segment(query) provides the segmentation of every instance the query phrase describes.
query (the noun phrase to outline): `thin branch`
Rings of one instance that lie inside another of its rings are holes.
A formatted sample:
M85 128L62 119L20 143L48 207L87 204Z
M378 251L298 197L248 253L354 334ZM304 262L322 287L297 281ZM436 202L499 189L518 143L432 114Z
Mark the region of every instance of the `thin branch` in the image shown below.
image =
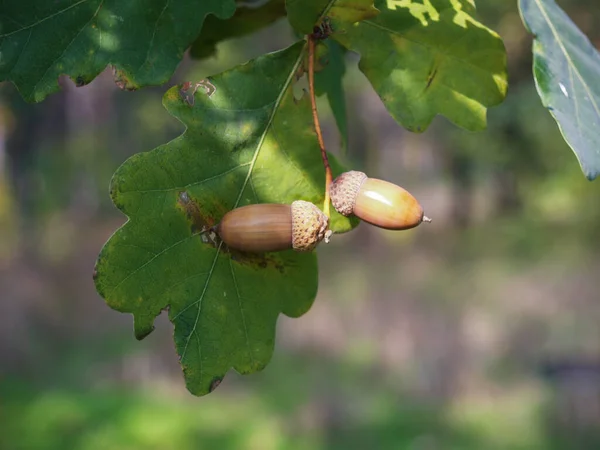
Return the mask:
M315 39L311 34L308 37L308 71L309 89L312 109L313 121L318 141L325 170L325 191L324 212L329 218L330 214L330 196L329 189L333 178L322 134L317 111L314 84L314 72L315 46Z

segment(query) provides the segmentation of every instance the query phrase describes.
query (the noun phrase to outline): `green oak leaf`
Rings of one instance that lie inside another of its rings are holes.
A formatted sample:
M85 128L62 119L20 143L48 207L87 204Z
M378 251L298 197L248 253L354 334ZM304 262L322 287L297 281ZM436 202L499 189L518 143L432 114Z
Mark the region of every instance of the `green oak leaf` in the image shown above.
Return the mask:
M296 318L309 310L317 292L317 261L315 253L283 252L251 255L229 250L209 233L201 232L217 223L226 212L236 207L256 203L290 203L298 198L323 205L325 176L318 145L313 129L310 101L306 94L298 100L294 95L293 82L300 76L306 54L306 42L300 42L284 50L265 55L233 69L197 83L188 82L168 90L163 99L164 107L187 127L185 133L174 140L151 151L134 155L117 170L111 183L111 196L115 205L130 218L106 243L97 261L94 277L97 290L112 309L133 314L135 335L140 340L152 331L155 317L165 308L175 329L174 338L188 389L194 395L204 395L213 390L231 367L244 374L261 370L268 364L273 351L276 320L279 313ZM347 232L358 223L332 211L331 228L336 232ZM334 174L345 170L331 157Z
M574 152L586 177L591 181L600 175L600 136L598 132L600 125L600 54L587 38L553 0L520 0L519 6L525 26L535 35L533 50L534 61L533 69L537 90L543 104L555 119L564 138Z
M332 19L335 19L338 24L351 24L379 14L377 10L373 5L373 0L286 0L286 7L289 22L295 30L303 35L312 33L314 28L320 21L320 19L326 16Z
M284 0L271 0L257 7L246 5L240 5L233 16L226 20L221 20L215 16L210 16L206 19L199 37L194 42L190 49L190 54L193 58L200 59L209 57L215 54L217 44L222 41L241 37L255 32L273 23L278 19L286 15L285 5Z
M230 18L235 11L235 0L204 0L200 2L191 0L30 0L2 0L0 8L0 81L12 81L26 101L38 102L59 89L57 78L63 74L69 75L78 86L89 83L108 65L114 66L116 83L124 89L135 89L143 86L164 84L170 78L186 49L198 35L205 17L211 13L222 19Z
M442 114L458 126L474 131L483 129L486 125L486 108L501 103L507 92L506 53L502 40L498 35L474 19L472 15L474 9L472 0L431 0L421 3L410 0L376 0L375 5L381 12L376 17L362 21L351 27L345 27L343 32L334 32L332 37L350 50L358 52L361 56L359 68L366 76L395 120L410 131L423 132L437 114ZM332 25L334 30L344 25L332 18Z
M339 45L335 40L327 39L322 43L328 48L325 54L322 58L323 69L315 73L315 94L318 96L326 95L338 128L341 138L341 144L343 149L347 149L348 136L347 117L345 93L342 82L346 70L345 59L345 49Z

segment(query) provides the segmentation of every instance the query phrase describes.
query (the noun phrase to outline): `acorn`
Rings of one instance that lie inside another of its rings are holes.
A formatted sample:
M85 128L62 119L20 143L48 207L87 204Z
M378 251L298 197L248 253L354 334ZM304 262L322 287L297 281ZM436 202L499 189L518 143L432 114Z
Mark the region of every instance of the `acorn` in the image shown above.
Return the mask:
M416 199L407 191L399 186L386 181L367 177L365 173L358 171L350 171L342 174L333 181L330 187L330 195L333 206L341 214L345 216L354 215L366 222L381 228L391 230L406 230L417 226L422 222L432 222L429 218L425 216L423 209Z
M329 221L328 217L312 203L306 201L298 200L289 205L285 204L256 204L240 207L226 213L215 230L225 244L231 248L245 252L257 253L281 251L291 249L301 252L313 250L324 238L327 243L331 233L328 229Z

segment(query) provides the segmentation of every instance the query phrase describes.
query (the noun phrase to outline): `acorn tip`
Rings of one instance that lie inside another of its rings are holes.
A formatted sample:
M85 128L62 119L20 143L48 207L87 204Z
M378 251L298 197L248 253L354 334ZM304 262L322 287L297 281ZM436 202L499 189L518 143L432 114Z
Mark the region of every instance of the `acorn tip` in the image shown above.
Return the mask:
M422 221L424 222L431 223L432 221L432 219L426 216L423 216L423 217Z

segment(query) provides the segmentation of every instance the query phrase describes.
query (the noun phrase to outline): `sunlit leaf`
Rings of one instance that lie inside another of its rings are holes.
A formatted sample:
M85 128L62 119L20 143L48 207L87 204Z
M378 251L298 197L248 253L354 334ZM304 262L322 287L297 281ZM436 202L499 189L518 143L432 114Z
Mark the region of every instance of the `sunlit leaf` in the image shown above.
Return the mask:
M204 0L200 2L191 0L55 0L3 0L0 7L0 81L12 81L26 100L38 102L59 89L57 78L63 74L69 75L78 86L89 83L108 65L114 65L116 82L124 89L134 89L144 86L162 84L169 79L187 48L197 36L207 15L213 14L222 19L230 18L235 10L235 0Z
M498 35L477 21L472 15L473 3L467 0L432 0L421 3L410 0L376 0L375 5L381 12L376 17L364 20L349 28L333 19L334 38L347 48L361 54L359 67L369 80L390 113L398 122L409 130L417 132L424 131L437 114L442 114L458 126L471 130L480 130L486 127L486 108L499 104L504 99L507 90L506 55L502 40Z
M324 171L313 127L309 98L296 99L292 83L300 74L306 54L306 43L300 42L282 51L266 55L197 84L189 83L171 88L164 96L164 107L187 127L185 133L171 142L149 152L136 154L118 169L112 180L111 195L114 202L130 220L113 235L102 250L96 266L95 279L97 289L112 309L133 314L135 334L140 340L152 331L155 317L165 308L175 327L175 341L188 388L193 394L202 395L212 391L231 367L241 373L249 373L263 369L273 353L276 320L280 313L293 317L300 316L310 308L317 291L317 262L315 253L282 252L259 255L240 254L209 238L200 231L217 223L226 212L238 206L255 203L289 203L300 198L321 206L324 198ZM356 223L334 212L331 227L336 232L348 231ZM343 169L332 159L335 174Z
M586 177L591 180L595 179L600 173L600 54L587 38L553 0L520 0L519 5L524 23L535 36L533 47L534 62L533 71L539 96L557 122L563 136L574 152Z

